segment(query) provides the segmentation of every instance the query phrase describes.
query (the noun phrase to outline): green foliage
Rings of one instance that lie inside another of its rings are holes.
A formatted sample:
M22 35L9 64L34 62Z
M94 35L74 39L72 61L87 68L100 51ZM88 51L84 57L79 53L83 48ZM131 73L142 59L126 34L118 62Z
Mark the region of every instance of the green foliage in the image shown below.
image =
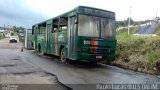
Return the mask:
M130 19L130 25L133 25L134 23L133 19L131 17ZM129 19L128 17L125 23L127 26L129 22Z
M128 26L129 18L125 19L127 20L121 21L116 21L116 27L124 27ZM134 23L133 19L131 17L130 19L130 25L133 25Z
M153 51L148 52L148 58L147 56L148 60L148 66L149 68L153 66L154 66L158 58L159 58L158 53L152 50Z
M116 24L117 29L119 27L124 27L125 26L125 22L123 21L117 21Z
M121 40L125 40L123 41L129 40L132 36L130 34L129 36L127 32L121 32L123 33L118 33L117 36L116 36L118 41Z
M10 29L16 33L24 32L24 28L20 26L21 27L14 26Z
M0 34L0 40L6 37L5 36L4 34Z
M129 18L125 19L127 20L121 21L116 21L116 25L117 29L119 27L124 27L128 26L128 24ZM133 26L138 25L144 24L150 22L150 20L140 21L134 21L131 17L130 21L130 25L135 25Z
M156 28L155 33L156 35L160 36L160 25Z
M121 33L117 33L117 40L118 42L116 54L117 58L123 60L125 56L126 58L127 56L130 61L128 64L130 65L128 66L137 67L147 67L149 69L153 69L155 67L155 63L159 58L160 60L160 38L159 36L153 37L146 37L138 36L128 35L127 32L123 32ZM140 61L143 64L139 66L137 66ZM135 56L137 57L132 57ZM138 62L136 63L134 62ZM133 64L135 63L135 65ZM143 65L145 66L142 66Z
M119 56L121 52L120 46L117 46L115 55L117 56L115 57L119 57ZM119 45L119 44L118 43L118 45Z

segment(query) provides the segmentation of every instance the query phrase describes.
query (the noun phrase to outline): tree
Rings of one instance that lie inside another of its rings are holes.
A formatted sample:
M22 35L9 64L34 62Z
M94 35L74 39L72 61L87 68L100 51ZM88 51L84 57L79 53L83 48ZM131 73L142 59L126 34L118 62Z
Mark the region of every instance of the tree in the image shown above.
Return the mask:
M127 26L129 22L129 16L125 22L125 26ZM134 23L133 19L131 17L130 19L130 25L133 25Z
M117 21L116 24L117 26L115 27L124 27L125 25L124 21Z
M125 19L127 20L121 21L116 21L116 25L117 29L119 27L124 27L128 26L129 20L129 18ZM130 18L130 25L134 25L134 22L132 18Z
M14 32L21 33L19 32L23 33L25 28L24 28L20 26L21 27L14 26L10 29Z

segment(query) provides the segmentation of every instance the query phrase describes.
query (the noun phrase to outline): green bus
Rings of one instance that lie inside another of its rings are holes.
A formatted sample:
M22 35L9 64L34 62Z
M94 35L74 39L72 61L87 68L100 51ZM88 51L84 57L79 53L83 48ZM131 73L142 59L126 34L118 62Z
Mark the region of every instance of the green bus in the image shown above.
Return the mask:
M74 60L80 60L90 62L100 62L102 61L108 63L111 61L115 60L115 53L117 40L116 39L115 18L115 13L110 11L100 9L91 7L81 6L79 6L74 9L68 12L58 16L45 21L39 23L32 26L32 44L34 49L38 51L57 56L60 56L60 60L64 63L65 63L67 59Z

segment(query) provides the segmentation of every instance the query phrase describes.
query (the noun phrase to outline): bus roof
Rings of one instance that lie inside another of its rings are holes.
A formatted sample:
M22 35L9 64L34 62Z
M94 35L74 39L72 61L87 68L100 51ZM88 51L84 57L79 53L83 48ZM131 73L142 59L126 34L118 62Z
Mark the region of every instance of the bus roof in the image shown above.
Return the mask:
M32 26L40 25L39 24L47 23L47 21L57 19L61 17L65 17L72 16L78 14L82 14L91 15L104 17L108 18L115 19L115 13L111 11L106 10L97 8L85 6L79 6L77 7L72 10L65 13L52 18L44 21L36 24Z

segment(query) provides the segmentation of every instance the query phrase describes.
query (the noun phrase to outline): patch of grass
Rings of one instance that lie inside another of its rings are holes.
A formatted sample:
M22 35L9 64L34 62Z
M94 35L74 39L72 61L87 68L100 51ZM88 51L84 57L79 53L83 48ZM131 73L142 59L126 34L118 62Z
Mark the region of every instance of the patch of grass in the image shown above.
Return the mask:
M154 33L159 36L160 36L160 24L156 29Z
M4 35L0 34L0 40L4 38L5 38L4 34L2 34Z
M133 68L133 70L138 70L138 68L142 68L146 70L146 71L151 70L155 67L155 64L157 60L160 60L160 36L152 37L146 36L148 37L138 36L128 35L128 33L126 32L120 32L122 33L117 33L117 39L118 43L117 47L116 54L118 60L116 61L120 64L122 64L119 66L124 66L130 69ZM145 69L147 68L148 70ZM121 63L122 62L124 63Z
M116 37L118 41L124 40L125 41L131 39L132 36L130 34L129 36L127 32L122 32L124 33L118 33Z
M148 52L148 68L149 68L155 65L155 63L158 58L158 56L156 52L152 51Z

